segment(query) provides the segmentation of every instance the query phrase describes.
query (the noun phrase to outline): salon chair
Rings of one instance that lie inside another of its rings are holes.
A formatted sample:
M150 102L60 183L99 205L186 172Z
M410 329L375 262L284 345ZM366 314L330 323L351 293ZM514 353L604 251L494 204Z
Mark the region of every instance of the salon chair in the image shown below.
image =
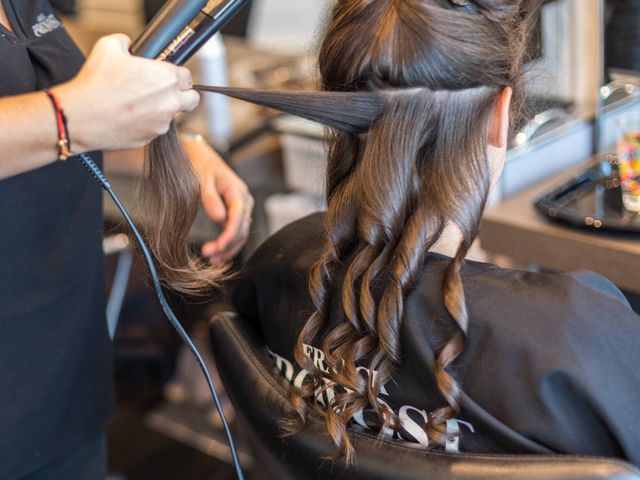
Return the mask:
M215 359L226 390L236 409L238 418L252 444L255 455L255 473L263 473L265 478L283 480L317 479L368 480L534 480L640 480L640 470L622 461L597 458L563 456L448 454L428 451L391 441L378 441L374 435L358 431L352 432L357 454L357 465L346 470L342 461L334 463L321 458L333 455L335 451L325 433L322 420L316 415L309 415L307 426L301 433L283 440L280 435L279 421L288 411L287 386L284 380L276 371L258 334L245 322L234 313L220 313L211 320L210 335Z

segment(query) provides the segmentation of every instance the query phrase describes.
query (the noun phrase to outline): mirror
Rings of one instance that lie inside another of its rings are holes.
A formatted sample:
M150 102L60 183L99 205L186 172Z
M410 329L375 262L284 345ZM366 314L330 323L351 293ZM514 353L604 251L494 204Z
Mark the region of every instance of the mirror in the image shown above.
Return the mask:
M610 81L621 75L640 76L640 0L606 0L605 15L605 43L604 47L605 57L605 77Z

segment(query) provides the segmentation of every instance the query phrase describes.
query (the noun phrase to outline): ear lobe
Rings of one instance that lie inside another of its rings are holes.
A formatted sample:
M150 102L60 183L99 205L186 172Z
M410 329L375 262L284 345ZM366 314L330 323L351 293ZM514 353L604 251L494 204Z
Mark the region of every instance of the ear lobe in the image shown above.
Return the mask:
M490 122L488 134L488 143L497 148L505 148L508 141L510 114L510 108L513 91L510 87L505 87L498 95L495 100Z

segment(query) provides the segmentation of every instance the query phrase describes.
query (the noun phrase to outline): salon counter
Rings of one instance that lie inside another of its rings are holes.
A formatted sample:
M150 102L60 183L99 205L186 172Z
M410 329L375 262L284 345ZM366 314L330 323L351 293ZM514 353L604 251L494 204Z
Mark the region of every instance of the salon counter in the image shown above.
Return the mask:
M595 160L591 159L578 167L552 177L498 204L487 211L483 220L480 234L481 248L491 255L504 255L523 265L530 265L554 271L566 271L586 269L600 273L625 290L640 294L640 235L627 235L598 231L579 230L549 221L535 210L534 203L537 198L555 186L567 180Z

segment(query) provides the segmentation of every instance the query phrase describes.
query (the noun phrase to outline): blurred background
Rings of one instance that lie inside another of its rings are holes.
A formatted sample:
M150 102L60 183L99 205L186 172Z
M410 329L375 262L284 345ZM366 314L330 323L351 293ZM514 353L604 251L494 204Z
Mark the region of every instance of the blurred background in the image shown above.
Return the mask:
M595 154L615 149L617 118L638 109L640 57L640 1L634 0L552 0L545 2L530 49L527 82L529 88L524 118L513 131L505 174L491 202L496 207L515 198L532 187L578 167ZM144 266L135 259L117 211L106 198L105 211L110 326L114 332L114 358L117 376L118 414L109 432L110 468L114 480L234 479L225 440L198 371L161 313L147 285ZM204 134L249 186L257 202L253 227L244 259L272 232L294 220L323 207L323 172L326 160L322 127L236 101L208 95L199 110L178 120L183 132ZM332 0L254 0L188 64L197 83L263 88L312 89L317 85L314 56ZM121 32L135 38L162 5L164 0L52 0L73 37L85 52L104 34ZM225 304L219 299L200 300L172 298L181 320L207 352L207 319ZM116 190L135 213L136 168L116 160L105 168ZM491 246L490 238L473 249L473 258L532 268L531 264L516 254ZM218 229L202 215L192 232L194 247L214 237ZM251 478L261 478L251 451L244 446L241 430L236 426L243 462ZM575 260L575 268L583 267L580 259ZM227 403L230 417L234 417L233 408ZM638 292L628 289L630 300Z

